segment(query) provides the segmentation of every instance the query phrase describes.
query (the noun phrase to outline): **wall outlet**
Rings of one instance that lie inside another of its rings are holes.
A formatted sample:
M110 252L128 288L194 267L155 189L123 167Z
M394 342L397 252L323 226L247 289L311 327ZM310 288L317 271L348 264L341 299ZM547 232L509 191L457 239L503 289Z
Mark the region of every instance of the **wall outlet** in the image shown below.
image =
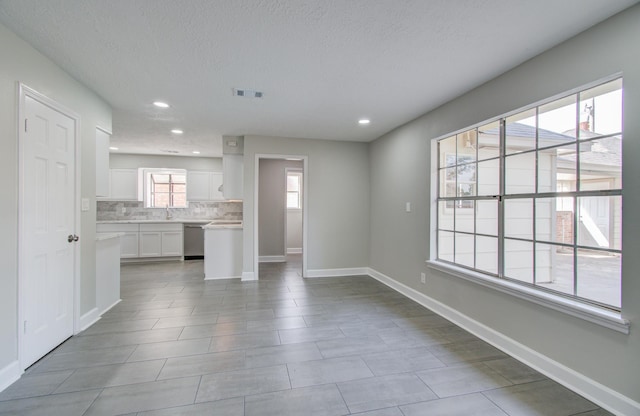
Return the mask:
M405 207L405 211L408 213L412 212L411 211L411 202L406 202Z
M126 213L126 208L124 207L123 206L121 210L122 214Z
M426 284L426 275L423 271L420 276L420 280L422 284Z

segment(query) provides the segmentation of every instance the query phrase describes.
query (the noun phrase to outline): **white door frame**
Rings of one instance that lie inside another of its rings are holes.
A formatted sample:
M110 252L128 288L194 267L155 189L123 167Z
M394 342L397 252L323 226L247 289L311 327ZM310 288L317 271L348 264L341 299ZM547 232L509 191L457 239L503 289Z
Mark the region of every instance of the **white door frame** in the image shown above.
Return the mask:
M24 203L24 161L23 163L25 134L24 128L26 115L25 98L29 97L74 120L75 128L74 135L75 156L74 165L75 172L74 179L74 206L73 221L76 235L81 235L80 209L81 203L79 188L80 184L80 163L81 159L80 140L80 117L77 113L22 83L18 82L18 132L17 136L18 142L18 294L18 320L16 324L18 335L18 359L21 371L25 369L23 350L24 346L23 342L24 332L21 324L24 320L25 314L23 297L25 292L24 281L24 269L23 264L25 247L23 246L24 218L22 214L25 210ZM79 253L80 245L73 244L74 267L73 274L73 284L74 288L73 301L73 335L79 333L80 313L79 303L80 295L80 258Z
M253 221L254 225L253 236L254 240L253 261L255 279L259 280L259 185L259 163L260 159L297 159L303 161L303 225L302 248L303 253L302 266L302 277L307 277L307 259L308 213L309 209L308 202L308 156L302 155L266 154L255 154L254 181L254 217Z

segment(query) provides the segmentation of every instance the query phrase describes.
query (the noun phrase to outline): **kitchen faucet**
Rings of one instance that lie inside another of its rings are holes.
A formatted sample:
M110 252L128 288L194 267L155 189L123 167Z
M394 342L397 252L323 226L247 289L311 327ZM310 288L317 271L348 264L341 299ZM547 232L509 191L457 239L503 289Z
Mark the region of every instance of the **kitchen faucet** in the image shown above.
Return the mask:
M169 210L169 206L167 203L166 208L166 220L168 220L172 218L172 216Z

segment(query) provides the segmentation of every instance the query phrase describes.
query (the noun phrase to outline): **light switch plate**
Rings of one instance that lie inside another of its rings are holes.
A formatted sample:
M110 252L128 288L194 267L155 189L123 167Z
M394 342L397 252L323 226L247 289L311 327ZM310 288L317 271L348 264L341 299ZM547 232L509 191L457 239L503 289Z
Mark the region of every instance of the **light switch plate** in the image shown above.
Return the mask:
M89 211L90 207L90 200L87 198L82 198L81 201L81 211Z
M411 212L411 202L406 202L406 211L407 213Z

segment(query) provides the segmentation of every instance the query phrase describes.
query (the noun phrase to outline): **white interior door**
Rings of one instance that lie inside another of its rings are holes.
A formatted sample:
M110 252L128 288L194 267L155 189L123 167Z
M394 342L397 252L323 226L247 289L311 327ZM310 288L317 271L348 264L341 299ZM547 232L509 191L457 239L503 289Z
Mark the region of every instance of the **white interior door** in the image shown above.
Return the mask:
M20 136L21 144L21 174L20 267L20 293L19 298L21 314L21 353L20 360L23 368L28 367L73 334L74 324L74 307L75 219L74 209L75 193L75 166L76 120L37 100L24 92L23 117Z

